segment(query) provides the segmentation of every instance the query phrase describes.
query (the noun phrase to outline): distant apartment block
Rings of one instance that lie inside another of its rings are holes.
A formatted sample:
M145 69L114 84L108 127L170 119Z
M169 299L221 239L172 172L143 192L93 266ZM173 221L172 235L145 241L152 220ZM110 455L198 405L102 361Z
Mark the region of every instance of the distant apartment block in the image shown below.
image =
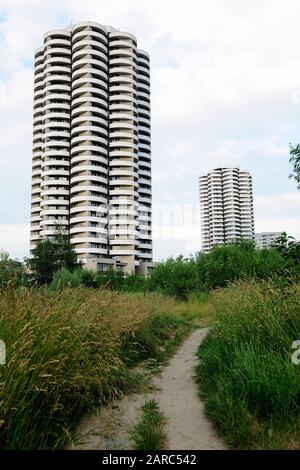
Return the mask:
M253 206L252 179L250 174L237 168L215 168L205 175L199 177L200 207L202 246L202 251L209 252L214 245L220 245L242 239L254 240L254 219Z
M277 238L281 236L283 232L264 232L260 233L256 233L255 236L255 243L257 248L261 249L265 248L269 248L275 240Z
M143 263L152 263L151 201L152 194L151 177L150 81L150 65L148 53L138 48L136 39L132 34L91 22L83 22L61 30L54 30L45 34L43 47L35 51L33 140L30 249L35 246L38 240L52 237L57 225L67 233L79 260L87 267L103 270L113 267L128 272L138 271Z

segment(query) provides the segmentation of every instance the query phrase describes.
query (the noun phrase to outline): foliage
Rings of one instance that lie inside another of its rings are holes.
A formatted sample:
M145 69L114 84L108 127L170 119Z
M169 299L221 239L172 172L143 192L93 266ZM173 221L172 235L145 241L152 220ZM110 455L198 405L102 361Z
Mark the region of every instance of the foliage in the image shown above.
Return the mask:
M153 272L149 281L149 286L150 290L159 290L168 295L187 300L190 295L220 287L226 287L228 284L236 279L245 278L265 278L283 269L285 265L284 257L277 250L260 250L256 249L253 243L248 241L241 241L236 243L219 246L215 246L210 253L206 254L202 253L198 253L195 257L185 258L181 256L175 259L171 258L157 266Z
M58 232L54 235L53 240L42 240L38 241L36 246L32 251L32 257L27 259L26 262L32 273L33 279L37 284L41 285L51 283L54 273L62 268L65 268L72 271L78 266L76 253L74 251L67 235L60 232Z
M8 253L4 251L0 251L0 287L6 285L10 280L15 286L26 285L27 281L27 276L24 265L20 262L10 258Z
M156 267L152 273L149 282L150 290L158 290L167 295L183 299L187 299L189 294L194 291L196 291L199 286L197 271L197 265L195 261L192 257L190 259L180 256L176 258L170 258Z
M199 350L200 363L197 369L197 375L201 393L206 405L206 411L221 433L232 447L245 448L299 448L300 436L300 369L291 362L292 343L299 338L300 324L300 285L292 282L287 286L277 281L242 281L214 295L213 302L216 312L216 324Z
M290 157L289 161L293 166L293 171L289 176L289 178L293 179L296 181L298 189L300 190L300 144L297 144L295 147L291 145L290 146Z
M300 263L300 243L296 241L294 237L288 236L286 232L283 232L272 244L273 248L279 252L287 261L290 266L294 266L298 267Z
M80 268L77 268L72 272L63 267L59 270L54 273L52 281L48 288L51 290L57 290L67 288L65 287L74 288L79 287L83 283L82 278L85 271Z

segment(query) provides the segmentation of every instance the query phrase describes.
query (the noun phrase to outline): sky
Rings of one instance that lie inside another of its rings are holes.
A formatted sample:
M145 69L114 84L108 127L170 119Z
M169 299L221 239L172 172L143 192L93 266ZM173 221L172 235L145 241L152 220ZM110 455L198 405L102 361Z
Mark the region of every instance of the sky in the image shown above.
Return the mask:
M150 0L0 0L0 248L8 251L12 257L28 256L29 241L33 87L33 58L35 49L41 46L44 34L49 30L64 28L77 22L88 20L115 27L133 34L138 38L138 47L149 51L151 59L151 96L154 260L159 260L169 256L188 255L201 249L199 212L198 176L217 166L237 166L250 172L253 178L255 231L286 231L300 240L300 194L294 181L290 180L289 145L300 143L300 32L299 27L300 1L293 0Z

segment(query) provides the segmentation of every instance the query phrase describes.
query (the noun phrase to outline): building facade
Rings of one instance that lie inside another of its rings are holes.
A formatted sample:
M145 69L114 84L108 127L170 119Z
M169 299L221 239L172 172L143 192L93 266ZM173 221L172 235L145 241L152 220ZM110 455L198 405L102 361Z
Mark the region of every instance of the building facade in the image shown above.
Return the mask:
M242 239L254 240L254 217L253 206L252 179L250 174L237 168L216 168L199 178L200 209L201 225L202 251L209 252L214 245L220 245Z
M256 233L255 235L255 239L256 247L260 249L264 249L269 248L276 239L281 236L283 232L263 232L261 233Z
M80 261L88 265L93 258L117 260L129 272L134 272L142 263L152 262L151 199L151 140L150 117L150 65L148 53L138 48L136 39L132 34L91 22L82 22L65 29L48 32L44 37L44 44L35 54L33 142L31 218L30 249L34 247L38 240L52 237L58 225L67 233Z

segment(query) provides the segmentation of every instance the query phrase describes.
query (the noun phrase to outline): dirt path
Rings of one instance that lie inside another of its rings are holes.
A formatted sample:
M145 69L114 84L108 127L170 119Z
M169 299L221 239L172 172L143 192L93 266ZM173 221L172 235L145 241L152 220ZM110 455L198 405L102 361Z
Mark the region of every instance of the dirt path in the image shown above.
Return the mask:
M197 386L193 378L194 368L197 363L197 358L195 354L200 344L209 330L203 328L193 332L177 351L167 366L163 368L161 374L153 377L152 381L156 388L154 392L136 395L126 398L113 407L100 410L98 415L85 418L76 431L73 444L68 447L72 449L101 449L108 450L119 449L123 450L132 448L130 442L127 429L137 421L140 408L147 399L154 398L158 403L161 411L166 419L167 449L174 450L189 450L226 449L225 445L217 436L211 424L204 414L204 407L198 395Z

